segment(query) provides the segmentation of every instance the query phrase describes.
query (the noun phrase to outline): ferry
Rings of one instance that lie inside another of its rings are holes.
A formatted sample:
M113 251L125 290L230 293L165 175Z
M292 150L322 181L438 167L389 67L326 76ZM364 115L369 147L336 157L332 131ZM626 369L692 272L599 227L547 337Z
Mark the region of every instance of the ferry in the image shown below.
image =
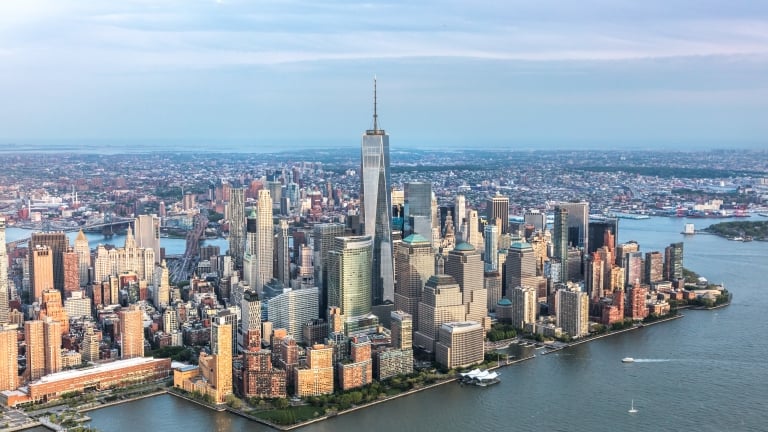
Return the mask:
M626 357L621 360L624 363L633 363L635 360L631 357Z

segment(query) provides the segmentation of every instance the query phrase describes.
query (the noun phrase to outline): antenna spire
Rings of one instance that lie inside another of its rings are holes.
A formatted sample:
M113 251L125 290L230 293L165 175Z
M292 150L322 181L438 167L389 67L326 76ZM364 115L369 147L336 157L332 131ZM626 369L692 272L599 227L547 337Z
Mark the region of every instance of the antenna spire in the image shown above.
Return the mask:
M377 120L377 91L376 80L376 76L374 76L374 108L373 121L374 119L373 129L374 131L378 131Z

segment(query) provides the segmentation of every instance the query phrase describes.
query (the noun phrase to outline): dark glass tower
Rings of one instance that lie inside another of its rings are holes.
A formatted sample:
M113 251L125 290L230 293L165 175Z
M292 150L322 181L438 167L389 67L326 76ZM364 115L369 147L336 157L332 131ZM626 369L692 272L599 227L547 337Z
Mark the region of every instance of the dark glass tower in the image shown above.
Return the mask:
M389 137L384 130L378 128L376 104L376 82L374 79L374 102L373 129L366 131L362 138L361 157L361 214L360 220L365 235L373 237L372 290L372 300L374 305L380 304L387 300L394 301L394 274L391 221L392 217L392 209L390 191L390 164Z

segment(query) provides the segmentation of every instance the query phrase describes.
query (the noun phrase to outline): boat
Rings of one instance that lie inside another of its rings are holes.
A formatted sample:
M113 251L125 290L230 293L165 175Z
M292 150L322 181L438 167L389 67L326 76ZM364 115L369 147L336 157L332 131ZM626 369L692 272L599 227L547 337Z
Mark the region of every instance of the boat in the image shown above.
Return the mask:
M634 408L634 402L632 398L631 407L628 411L628 412L633 414L638 412L638 410Z
M633 363L635 360L631 357L626 357L621 360L624 363Z

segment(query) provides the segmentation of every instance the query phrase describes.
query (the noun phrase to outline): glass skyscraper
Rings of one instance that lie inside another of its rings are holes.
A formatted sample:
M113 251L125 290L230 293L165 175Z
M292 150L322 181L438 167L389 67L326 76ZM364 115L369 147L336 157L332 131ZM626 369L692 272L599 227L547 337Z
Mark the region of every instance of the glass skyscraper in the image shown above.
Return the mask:
M392 211L390 191L390 165L389 138L385 131L378 128L376 105L376 85L374 79L374 102L373 129L366 131L362 138L361 155L361 210L360 219L363 226L364 234L373 237L372 277L372 298L373 304L380 304L387 300L394 301L394 274L391 221L392 217Z

